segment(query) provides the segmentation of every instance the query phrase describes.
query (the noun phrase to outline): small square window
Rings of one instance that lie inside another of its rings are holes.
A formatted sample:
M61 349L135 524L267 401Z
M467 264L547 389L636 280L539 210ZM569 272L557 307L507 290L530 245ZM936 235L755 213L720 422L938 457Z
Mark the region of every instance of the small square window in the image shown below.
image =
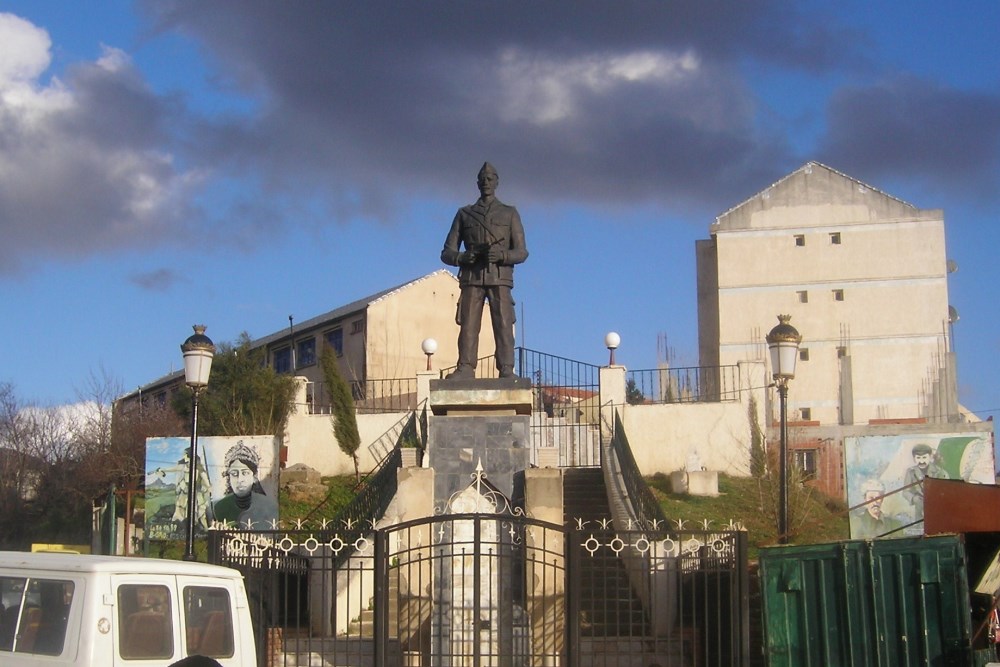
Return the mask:
M803 235L794 235L794 237L795 245L799 247L805 246L805 236Z
M835 301L844 301L844 290L840 289L836 289L832 291L833 295Z
M799 359L802 361L809 361L809 348L799 348Z
M842 240L840 232L834 232L830 234L830 240L831 244L837 245L841 244Z
M337 357L343 356L343 331L340 327L327 332L325 336L326 343L333 349Z
M808 291L803 290L797 292L798 299L800 303L808 303Z
M803 449L794 451L795 466L801 472L804 479L812 479L816 477L818 469L817 465L818 453L816 449Z
M811 421L811 408L800 408L800 414L801 420L806 421Z
M316 359L315 338L310 338L305 340L301 340L296 343L296 363L298 368L301 368L316 364Z
M352 322L352 328L351 333L353 334L362 333L364 330L364 320L360 319Z
M274 353L273 367L276 373L286 373L291 372L292 368L291 361L291 347L287 346L277 350Z

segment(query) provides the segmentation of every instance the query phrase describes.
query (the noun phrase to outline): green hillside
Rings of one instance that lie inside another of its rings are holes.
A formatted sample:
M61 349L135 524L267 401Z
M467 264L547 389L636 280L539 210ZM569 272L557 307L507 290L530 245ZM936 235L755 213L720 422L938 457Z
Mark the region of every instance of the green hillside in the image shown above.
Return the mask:
M669 520L684 520L690 528L708 519L710 528L720 528L728 525L731 520L742 523L748 532L751 558L755 558L758 547L777 544L776 510L777 506L777 487L766 480L719 475L719 497L705 497L671 493L668 478L662 474L646 479ZM791 534L790 543L800 544L830 542L849 538L849 531L846 507L842 502L831 499L809 487L793 481L790 485L789 508Z

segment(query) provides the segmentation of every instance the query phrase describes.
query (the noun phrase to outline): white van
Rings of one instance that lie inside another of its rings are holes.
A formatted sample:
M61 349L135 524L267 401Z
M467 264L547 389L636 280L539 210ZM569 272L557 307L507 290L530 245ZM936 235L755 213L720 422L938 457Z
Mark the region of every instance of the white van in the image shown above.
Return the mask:
M233 569L200 563L155 559L49 553L0 552L0 663L3 667L76 665L101 666L166 667L190 655L207 655L225 666L250 667L256 665L255 647L246 593L241 574Z

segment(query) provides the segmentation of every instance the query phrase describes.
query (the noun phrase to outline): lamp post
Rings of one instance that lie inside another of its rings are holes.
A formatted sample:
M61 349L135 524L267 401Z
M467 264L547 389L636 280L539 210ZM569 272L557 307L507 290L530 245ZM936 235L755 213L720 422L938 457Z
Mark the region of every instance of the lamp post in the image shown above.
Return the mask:
M438 346L437 341L432 338L423 339L421 346L422 350L427 357L426 370L431 372L432 368L431 358L436 353Z
M615 351L620 344L621 338L619 334L613 331L606 334L604 342L610 353L609 366L615 366Z
M194 333L181 346L184 362L185 382L192 391L192 416L191 437L188 466L187 523L187 533L184 560L195 561L194 546L196 501L196 482L198 404L199 392L208 385L211 366L215 351L215 346L205 334L206 327L202 325L193 325Z
M788 381L794 378L798 349L803 336L789 323L791 315L778 315L779 324L772 329L766 337L770 353L772 373L780 398L780 460L779 464L780 476L779 511L779 544L787 544L788 540L788 449L787 426L787 403Z

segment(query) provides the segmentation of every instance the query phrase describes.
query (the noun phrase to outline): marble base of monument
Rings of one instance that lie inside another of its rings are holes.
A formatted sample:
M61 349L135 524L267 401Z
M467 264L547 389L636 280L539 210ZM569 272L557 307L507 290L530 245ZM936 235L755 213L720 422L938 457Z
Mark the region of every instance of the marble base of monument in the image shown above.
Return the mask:
M532 398L531 381L523 378L502 379L440 380L430 382L430 407L434 417L430 420L427 452L428 464L435 472L435 505L446 510L450 497L471 485L477 469L481 464L486 480L509 499L515 495L515 476L529 467L530 417Z

